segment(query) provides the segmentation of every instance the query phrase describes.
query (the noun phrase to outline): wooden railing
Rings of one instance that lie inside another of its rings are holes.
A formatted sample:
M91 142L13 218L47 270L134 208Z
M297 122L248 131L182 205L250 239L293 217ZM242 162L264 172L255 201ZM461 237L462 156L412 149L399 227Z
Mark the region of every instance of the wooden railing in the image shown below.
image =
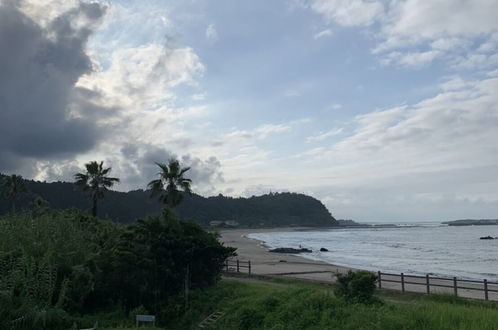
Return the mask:
M399 283L400 287L396 288L390 287L390 289L401 289L402 292L409 291L420 291L420 285L426 288L424 291L428 294L434 291L432 288L445 288L451 290L445 290L446 292L450 292L459 297L461 290L472 291L478 291L483 292L483 298L486 300L490 300L490 293L498 293L498 282L491 282L486 279L480 281L478 280L473 280L443 277L431 276L427 273L425 276L409 275L402 273L398 274L388 273L384 273L378 270L377 277L378 275L377 283L379 288L383 287L382 283ZM407 290L406 286L418 287L419 290Z
M237 259L228 259L225 261L224 270L226 272L246 273L251 274L251 261L249 260L246 261Z

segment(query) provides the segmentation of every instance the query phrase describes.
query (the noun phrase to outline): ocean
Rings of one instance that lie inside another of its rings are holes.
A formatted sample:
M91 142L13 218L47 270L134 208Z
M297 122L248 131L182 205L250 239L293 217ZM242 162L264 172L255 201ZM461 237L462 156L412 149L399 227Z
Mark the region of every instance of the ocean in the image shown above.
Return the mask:
M378 228L338 229L307 231L252 233L246 236L250 238L260 240L269 248L285 247L302 248L310 248L314 252L299 254L305 258L322 261L331 264L367 270L422 275L429 273L440 276L456 276L460 278L498 281L498 240L479 240L483 236L498 237L498 226L449 226L436 223L425 223L411 227L405 226L394 228ZM322 247L330 252L319 252Z

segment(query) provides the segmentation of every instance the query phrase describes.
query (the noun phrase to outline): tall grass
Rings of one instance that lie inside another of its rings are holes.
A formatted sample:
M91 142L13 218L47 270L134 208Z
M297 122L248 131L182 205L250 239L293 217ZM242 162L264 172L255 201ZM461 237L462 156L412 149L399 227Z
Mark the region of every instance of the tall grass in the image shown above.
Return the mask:
M0 329L51 329L67 326L69 319L67 311L81 303L81 299L91 290L90 263L96 253L119 233L113 225L102 222L97 224L96 220L81 213L65 211L34 217L29 213L21 213L0 218Z

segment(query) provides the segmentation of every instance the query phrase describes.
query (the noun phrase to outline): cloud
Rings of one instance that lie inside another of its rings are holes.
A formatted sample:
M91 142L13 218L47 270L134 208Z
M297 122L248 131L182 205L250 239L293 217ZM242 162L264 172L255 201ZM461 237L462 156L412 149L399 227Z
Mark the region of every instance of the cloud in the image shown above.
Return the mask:
M209 24L207 28L205 33L206 39L213 42L218 40L218 33L216 29L214 24Z
M208 154L202 159L189 153L194 144L192 134L187 134L188 126L197 124L207 111L205 106L176 106L177 95L175 89L188 87L198 94L196 79L204 73L205 67L191 48L177 45L170 39L164 40L163 34L145 29L147 36L154 35L159 39L150 38L138 44L123 35L129 32L127 20L137 23L140 18L117 4L109 7L93 2L51 0L47 2L30 0L17 2L13 1L0 5L0 47L2 51L0 83L4 86L0 91L0 130L5 134L0 142L0 171L17 173L41 180L72 180L72 176L90 160L104 160L107 165L113 167L113 174L121 178L120 190L142 188L157 172L155 161L167 161L172 157L178 158L184 166L192 166L191 173L196 191L206 193L214 192L214 184L223 180L220 161ZM168 20L162 19L164 28L168 26ZM99 36L90 40L98 29ZM116 20L120 22L120 29L116 29ZM110 41L101 36L112 36ZM137 34L143 25L138 24Z
M372 51L384 64L399 65L407 67L419 67L427 65L438 59L446 60L448 65L455 69L479 69L486 68L496 65L496 60L493 56L498 44L498 21L495 14L498 10L498 2L486 0L466 1L448 1L442 0L426 1L422 0L382 1L309 0L303 8L310 8L325 19L328 24L336 24L346 27L362 27L377 40L377 44Z
M390 53L381 61L385 64L389 64L396 63L404 66L413 67L421 67L431 62L442 54L440 51L429 50L431 51L419 52L406 52L408 53L394 52Z
M193 180L193 188L196 193L207 194L212 194L215 190L214 186L223 181L223 175L221 171L221 165L216 157L211 157L206 160L187 154L179 156L171 151L154 145L138 144L127 143L120 150L121 155L107 160L108 164L114 164L113 173L123 177L121 189L131 189L139 187L145 188L146 184L158 176L159 169L155 162L166 163L171 159L178 159L183 167L191 167L186 176ZM121 161L122 158L127 159L128 162ZM127 172L134 173L130 176Z
M417 66L429 63L438 57L445 56L452 62L458 56L469 57L478 51L478 39L489 37L489 43L482 46L481 50L492 49L493 37L498 30L498 23L494 13L498 11L498 2L485 0L467 1L437 1L405 0L391 3L387 11L386 17L382 22L381 29L378 34L382 42L375 48L374 53L382 53L394 51L403 53L398 58L400 64ZM430 48L420 53L419 48ZM472 68L472 64L467 67Z
M326 29L314 34L313 38L316 40L316 39L325 38L333 35L333 33L331 29Z
M105 14L106 7L97 3L75 2L73 7L56 14L52 20L45 20L42 25L30 19L40 13L33 8L23 8L24 2L11 1L0 3L0 47L2 54L0 62L0 83L2 87L0 91L0 129L2 136L0 143L0 170L7 171L25 167L28 162L34 169L34 159L55 159L72 156L89 150L94 147L106 133L100 130L100 117L105 117L112 109L100 106L99 101L100 95L75 86L77 81L82 75L90 73L93 69L91 59L84 52L88 39ZM50 10L46 16L51 18Z
M249 159L250 153L238 161L252 161L249 168L239 167L236 173L244 173L240 182L229 183L235 193L243 194L247 187L279 188L294 191L304 191L324 201L334 215L362 220L404 221L409 220L440 220L455 217L488 217L497 210L498 196L498 148L496 144L498 119L498 81L497 72L491 71L485 78L472 80L455 75L442 82L437 93L416 103L378 110L356 116L332 143L323 143L329 132L310 136L312 140L321 140L309 150L299 150L296 144L295 154L278 157L271 153L261 154L257 158ZM306 173L303 177L290 180L294 173ZM228 178L232 177L232 170L227 168Z
M494 77L473 81L465 81L457 76L442 84L441 92L434 97L423 100L412 106L405 106L377 111L357 116L355 120L357 127L353 134L336 143L327 151L301 156L308 159L314 156L315 160L327 165L323 170L315 169L315 177L307 180L310 186L315 186L314 191L320 191L323 182L333 182L335 188L328 189L349 190L348 195L355 207L369 201L364 195L354 195L360 190L367 194L383 188L383 193L374 193L385 198L396 196L401 190L414 205L423 205L422 201L416 201L415 195L421 193L438 195L450 193L452 188L459 199L498 201L497 180L493 179L498 168L498 150L495 142L498 138L498 97L496 93L498 86L498 78ZM324 180L325 173L333 173L333 179ZM370 208L379 210L378 206L370 204ZM452 183L442 184L442 179ZM425 218L430 216L427 209ZM475 181L473 177L479 177L479 181ZM400 209L404 201L399 201ZM443 210L440 204L438 212Z
M343 128L338 128L316 135L310 136L305 140L309 143L313 142L317 142L325 140L329 138L330 137L336 136L342 133L343 132Z
M311 9L320 14L329 22L332 22L342 26L367 26L373 24L377 19L383 15L384 7L382 3L378 1L348 0L312 0L310 5Z

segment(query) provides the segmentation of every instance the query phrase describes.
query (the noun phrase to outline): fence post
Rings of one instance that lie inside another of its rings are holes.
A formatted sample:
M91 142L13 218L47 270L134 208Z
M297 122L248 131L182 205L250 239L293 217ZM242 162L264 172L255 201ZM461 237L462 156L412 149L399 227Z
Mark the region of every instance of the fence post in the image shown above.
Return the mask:
M249 259L248 264L248 272L250 276L251 274L251 262Z
M239 259L237 259L237 264L236 262L237 268L237 273L239 273Z
M405 292L405 288L404 277L404 273L401 273L401 286L402 292Z
M455 277L453 278L454 292L455 296L458 296L457 285L457 278Z
M382 288L381 281L381 271L378 271L378 288L380 289Z
M426 286L427 294L430 294L430 287L429 274L426 274Z
M487 279L484 279L484 286L485 300L487 301L489 299L488 294L488 286Z
M229 272L229 262L227 258L226 261L226 272Z

